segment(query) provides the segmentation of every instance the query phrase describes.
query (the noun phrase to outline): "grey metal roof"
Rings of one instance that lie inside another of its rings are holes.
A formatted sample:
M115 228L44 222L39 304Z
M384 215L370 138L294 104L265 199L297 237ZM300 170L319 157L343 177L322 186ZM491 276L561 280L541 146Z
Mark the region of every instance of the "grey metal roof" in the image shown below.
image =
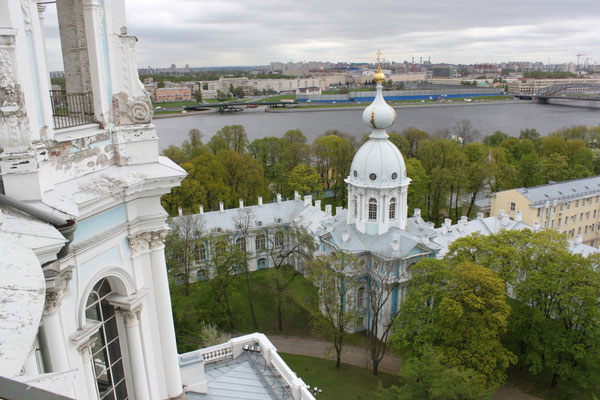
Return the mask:
M186 395L189 400L229 400L233 399L246 400L270 400L281 399L292 400L287 391L273 374L270 368L264 368L264 360L260 354L243 354L237 358L213 363L205 364L205 373L208 389L207 395L188 391Z
M555 183L526 188L519 188L516 190L529 200L535 206L542 206L548 201L566 201L600 194L600 176L591 177Z
M236 221L240 221L241 211L246 210L252 213L251 229L257 229L264 227L273 226L279 224L289 224L293 222L297 222L308 229L315 224L328 217L323 211L311 205L305 206L303 200L291 200L244 207L243 209L238 208L207 212L203 214L195 214L194 217L199 219L203 230L208 231L215 230L232 231L236 231ZM174 218L176 221L179 217Z
M343 210L338 215L323 222L324 228L316 233L321 237L331 242L340 249L356 254L367 252L373 253L382 257L396 259L405 258L416 254L427 253L434 251L440 246L431 242L427 239L429 232L424 235L415 234L407 231L396 228L392 228L384 234L378 235L370 235L362 233L356 229L355 224L347 225L346 222L347 210Z

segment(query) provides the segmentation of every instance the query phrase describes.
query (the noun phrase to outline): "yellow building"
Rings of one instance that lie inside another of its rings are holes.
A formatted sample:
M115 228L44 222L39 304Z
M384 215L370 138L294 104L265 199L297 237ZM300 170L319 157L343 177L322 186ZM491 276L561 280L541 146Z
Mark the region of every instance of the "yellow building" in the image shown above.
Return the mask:
M491 215L496 215L501 209L514 220L521 220L527 225L553 229L568 235L570 239L595 247L600 246L600 214L600 176L586 178L526 188L513 189L495 193L492 196Z

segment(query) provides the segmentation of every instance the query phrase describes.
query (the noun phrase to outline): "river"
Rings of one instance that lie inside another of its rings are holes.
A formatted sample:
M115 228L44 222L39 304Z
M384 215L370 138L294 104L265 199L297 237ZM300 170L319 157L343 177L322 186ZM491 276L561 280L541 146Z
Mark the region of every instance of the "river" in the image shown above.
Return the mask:
M388 131L400 131L406 127L412 126L430 133L434 133L441 129L454 127L459 121L466 119L485 136L499 130L513 136L518 136L521 129L534 128L544 135L561 128L577 125L600 126L600 102L582 102L579 106L567 105L566 99L563 104L540 104L528 102L480 104L468 104L441 106L407 106L396 109L397 117L395 124ZM172 144L179 146L185 139L189 130L195 128L203 132L205 143L223 126L237 124L244 126L250 141L267 136L281 137L287 130L300 129L310 142L329 129L335 129L359 137L370 131L362 121L362 109L318 109L314 111L269 113L259 108L231 114L212 113L181 117L154 119L153 122L158 130L160 151Z

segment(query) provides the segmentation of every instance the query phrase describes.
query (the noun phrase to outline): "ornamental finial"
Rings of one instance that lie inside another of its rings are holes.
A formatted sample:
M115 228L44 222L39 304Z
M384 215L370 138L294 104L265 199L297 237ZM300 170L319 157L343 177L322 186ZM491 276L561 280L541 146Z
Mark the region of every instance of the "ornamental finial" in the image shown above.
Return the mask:
M385 80L385 76L381 71L380 58L382 53L379 49L376 54L377 54L377 71L374 76L374 81L378 83L381 82L382 82Z

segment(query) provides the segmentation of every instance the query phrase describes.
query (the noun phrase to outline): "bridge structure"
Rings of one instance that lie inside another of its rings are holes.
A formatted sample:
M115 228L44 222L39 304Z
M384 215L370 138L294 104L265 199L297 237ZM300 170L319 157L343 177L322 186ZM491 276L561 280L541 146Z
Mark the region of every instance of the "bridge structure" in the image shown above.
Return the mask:
M552 99L571 100L600 101L600 83L585 83L571 83L557 84L539 89L537 96L534 96L539 103L546 104Z
M218 108L218 111L223 112L230 112L241 111L249 106L252 108L259 106L266 106L270 108L285 107L291 105L298 105L297 101L294 100L290 101L284 101L262 102L234 102L222 103L200 104L192 106L185 106L183 110L191 111L195 111L210 108Z

